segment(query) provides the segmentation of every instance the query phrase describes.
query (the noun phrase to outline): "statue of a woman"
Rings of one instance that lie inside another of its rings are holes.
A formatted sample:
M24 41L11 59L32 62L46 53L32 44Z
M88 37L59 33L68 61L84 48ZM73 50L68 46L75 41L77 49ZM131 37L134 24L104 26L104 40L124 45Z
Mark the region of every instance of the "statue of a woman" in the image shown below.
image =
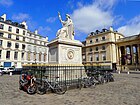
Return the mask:
M57 35L57 37L61 37L68 38L73 40L74 38L74 28L72 20L69 14L66 14L66 19L67 20L63 21L59 12L58 11L58 15L60 22L61 22L63 27L62 28L58 30Z

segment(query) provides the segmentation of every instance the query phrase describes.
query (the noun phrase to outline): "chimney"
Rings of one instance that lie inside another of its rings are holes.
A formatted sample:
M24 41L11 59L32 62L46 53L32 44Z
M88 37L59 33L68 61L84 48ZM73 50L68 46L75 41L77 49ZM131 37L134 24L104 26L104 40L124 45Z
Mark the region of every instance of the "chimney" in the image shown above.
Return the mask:
M6 14L4 14L1 16L4 20L5 22L6 20Z
M26 21L24 21L20 24L23 24L25 27L25 29L29 29L28 28Z
M108 29L113 32L113 28L112 26Z
M48 40L48 36L44 39L46 39L47 42Z
M34 30L36 31L33 33L38 34L38 30Z

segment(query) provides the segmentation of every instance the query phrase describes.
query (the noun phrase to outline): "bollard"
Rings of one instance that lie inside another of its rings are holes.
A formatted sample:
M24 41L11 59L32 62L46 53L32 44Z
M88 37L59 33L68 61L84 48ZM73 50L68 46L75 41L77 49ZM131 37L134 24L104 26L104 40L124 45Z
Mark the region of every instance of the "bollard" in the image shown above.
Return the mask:
M127 74L130 74L129 70L128 72L127 70Z
M10 76L12 76L12 72L10 72Z
M120 74L120 70L119 69L118 74Z

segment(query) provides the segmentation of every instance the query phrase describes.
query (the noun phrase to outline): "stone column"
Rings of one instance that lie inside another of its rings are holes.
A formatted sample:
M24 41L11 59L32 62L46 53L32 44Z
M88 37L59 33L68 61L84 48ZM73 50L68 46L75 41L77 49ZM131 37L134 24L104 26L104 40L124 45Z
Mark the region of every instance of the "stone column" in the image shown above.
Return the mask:
M140 43L138 46L138 55L139 65L140 63Z
M134 64L134 58L133 49L133 45L130 45L131 49L131 53L132 65Z
M140 62L140 44L137 44L137 48L138 58L138 65Z

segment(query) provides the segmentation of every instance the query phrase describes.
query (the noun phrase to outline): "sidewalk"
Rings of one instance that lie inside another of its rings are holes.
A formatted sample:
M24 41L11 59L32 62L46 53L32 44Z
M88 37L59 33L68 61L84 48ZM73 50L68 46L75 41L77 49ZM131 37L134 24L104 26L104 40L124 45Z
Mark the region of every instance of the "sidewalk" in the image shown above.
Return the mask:
M140 74L140 71L137 71L133 70L135 71L130 70L129 73L130 74ZM128 71L120 71L120 73L126 73L127 75ZM114 72L117 73L118 73L118 71Z

